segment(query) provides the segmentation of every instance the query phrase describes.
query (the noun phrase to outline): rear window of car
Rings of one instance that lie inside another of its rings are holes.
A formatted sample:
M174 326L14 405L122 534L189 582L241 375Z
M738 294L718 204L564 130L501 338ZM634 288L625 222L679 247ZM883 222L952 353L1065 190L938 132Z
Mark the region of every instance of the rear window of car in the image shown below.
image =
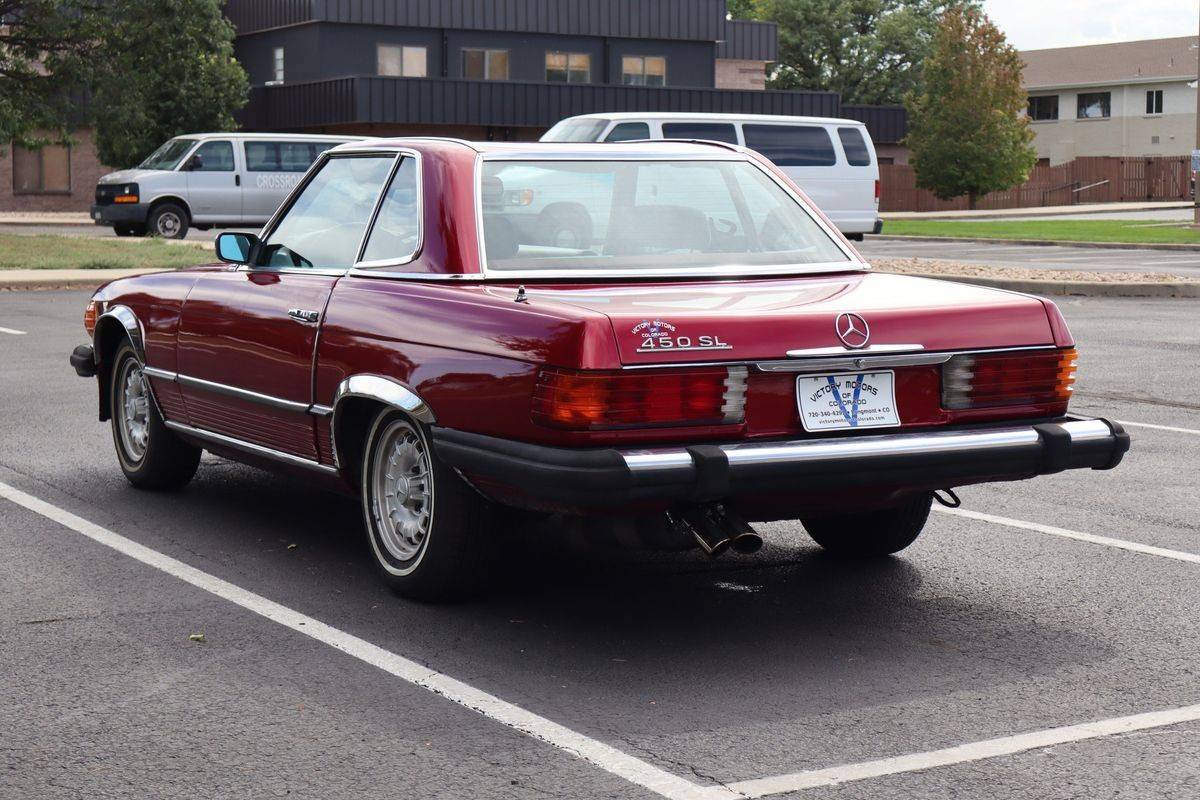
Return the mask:
M870 152L860 129L853 127L840 127L837 132L848 162L849 166L869 166L871 162Z
M484 251L489 272L586 271L593 274L666 272L684 274L753 272L756 266L782 272L795 265L844 263L851 259L796 198L761 168L746 160L615 159L587 161L485 160L480 181Z
M670 139L698 139L724 142L732 144L738 144L736 132L734 125L730 123L677 122L662 124L664 137Z
M823 127L790 125L756 124L745 124L743 130L747 147L756 150L780 167L821 166L832 166L838 163L832 140L827 130Z

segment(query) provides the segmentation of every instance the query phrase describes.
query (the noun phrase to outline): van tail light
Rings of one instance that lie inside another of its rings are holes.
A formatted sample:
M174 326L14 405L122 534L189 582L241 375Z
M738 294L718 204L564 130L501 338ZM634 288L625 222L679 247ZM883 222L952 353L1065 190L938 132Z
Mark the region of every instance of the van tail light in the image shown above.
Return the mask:
M97 304L95 300L90 300L85 307L83 322L84 328L90 338L94 335L97 319Z
M1071 396L1076 373L1077 355L1075 348L1038 351L1015 351L956 355L944 364L942 378L942 403L944 408L953 410L1022 405L1067 404Z
M547 367L539 371L534 389L532 414L534 421L547 426L577 430L589 430L665 426L738 424L745 419L747 368L736 366L653 370L579 371Z
M881 198L881 180L877 178L874 182L874 198L877 204Z

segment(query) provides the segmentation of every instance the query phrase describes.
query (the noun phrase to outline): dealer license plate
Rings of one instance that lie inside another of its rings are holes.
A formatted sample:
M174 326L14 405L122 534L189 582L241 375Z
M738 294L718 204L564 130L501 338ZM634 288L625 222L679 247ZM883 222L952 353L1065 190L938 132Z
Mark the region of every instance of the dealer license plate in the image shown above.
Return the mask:
M815 376L798 376L796 388L801 421L805 431L816 431L894 426L900 424L895 400L894 375L893 371L881 371Z

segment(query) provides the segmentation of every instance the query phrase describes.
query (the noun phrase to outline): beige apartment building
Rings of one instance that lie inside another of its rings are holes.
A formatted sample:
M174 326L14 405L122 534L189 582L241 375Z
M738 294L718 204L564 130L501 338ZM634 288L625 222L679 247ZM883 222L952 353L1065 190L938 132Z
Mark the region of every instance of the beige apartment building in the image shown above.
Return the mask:
M1086 156L1182 156L1190 154L1196 143L1198 40L1196 36L1023 51L1025 85L1029 95L1028 113L1033 127L1038 157L1053 165Z

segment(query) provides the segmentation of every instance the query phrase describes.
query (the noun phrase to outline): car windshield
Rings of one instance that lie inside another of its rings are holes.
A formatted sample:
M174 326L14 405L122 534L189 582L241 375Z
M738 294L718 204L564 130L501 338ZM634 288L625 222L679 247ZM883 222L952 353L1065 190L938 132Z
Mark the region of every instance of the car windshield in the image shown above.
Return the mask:
M484 161L480 187L486 262L490 271L586 270L590 271L751 272L757 267L785 268L792 265L844 264L851 259L793 196L755 164L742 160L682 160L502 161Z
M184 156L191 148L197 140L176 138L168 141L162 145L137 166L142 169L171 170L176 168Z
M570 119L559 122L541 137L541 141L550 142L596 142L608 123L606 119Z

